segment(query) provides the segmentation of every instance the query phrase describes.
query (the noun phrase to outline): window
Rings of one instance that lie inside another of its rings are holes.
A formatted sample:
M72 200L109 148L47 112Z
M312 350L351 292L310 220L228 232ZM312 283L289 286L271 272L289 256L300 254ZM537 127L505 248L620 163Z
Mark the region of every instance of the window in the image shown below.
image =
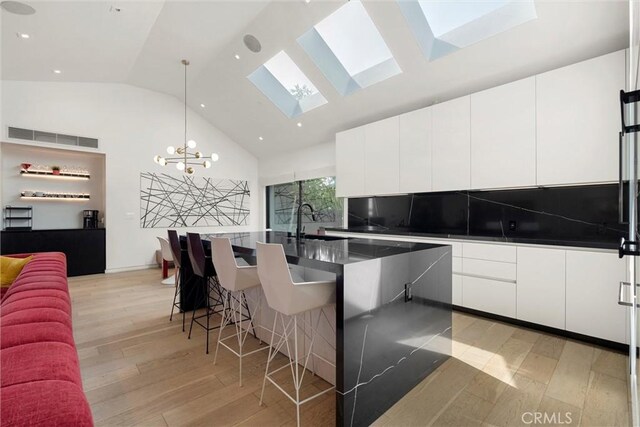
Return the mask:
M533 0L499 0L481 1L459 0L443 1L421 0L397 0L403 14L427 59L432 60L446 55L454 51L468 46L529 21L537 17Z
M382 37L360 1L353 0L341 7L297 39L299 43L341 95L347 95L357 90L384 80L402 72Z
M327 103L324 97L307 77L284 51L281 51L248 76L249 80L283 112L287 117L292 118Z
M335 197L335 177L325 177L316 179L307 180L269 186L267 188L267 227L275 231L287 231L295 234L297 223L297 213L300 197L300 192L302 188L302 203L308 203L313 209L313 215L308 207L303 208L302 223L305 232L309 234L316 234L320 227L343 227L343 205L342 200Z

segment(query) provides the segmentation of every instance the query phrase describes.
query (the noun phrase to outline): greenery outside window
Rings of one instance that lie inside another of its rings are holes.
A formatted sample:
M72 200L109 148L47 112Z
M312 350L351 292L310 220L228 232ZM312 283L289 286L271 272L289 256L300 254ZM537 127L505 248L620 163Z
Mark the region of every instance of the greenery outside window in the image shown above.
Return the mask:
M295 233L297 222L297 212L299 203L312 205L313 215L310 208L306 206L302 209L302 221L303 231L308 234L317 234L319 227L343 227L343 200L335 197L335 177L324 177L315 179L273 185L266 188L267 210L267 227L275 231L284 231ZM302 189L302 201L300 202L300 189Z

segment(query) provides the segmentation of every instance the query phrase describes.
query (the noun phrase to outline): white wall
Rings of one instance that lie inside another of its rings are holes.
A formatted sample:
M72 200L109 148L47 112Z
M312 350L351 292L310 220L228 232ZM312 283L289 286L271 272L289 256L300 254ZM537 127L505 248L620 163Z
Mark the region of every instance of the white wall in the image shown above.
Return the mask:
M0 149L2 155L0 171L2 191L2 206L10 205L15 206L33 206L33 229L43 229L82 228L82 211L88 209L100 211L100 218L105 213L104 154L88 153L4 143ZM90 173L90 180L71 180L20 174L21 163L32 163L32 169L39 165L68 167L77 166L82 168ZM21 192L26 190L64 193L68 192L87 193L91 196L89 200L24 200L20 198Z
M335 176L335 141L316 145L298 150L275 154L271 156L259 158L259 175L260 225L263 229L266 224L266 213L265 186L270 185L329 176Z
M7 125L52 132L100 138L100 151L106 154L106 205L107 271L114 271L154 264L153 255L158 245L155 235L166 235L166 229L140 229L140 172L144 171L177 173L176 169L167 169L155 164L152 159L155 154L163 154L168 145L179 145L183 139L183 104L174 97L122 84L34 82L2 81L2 136L4 141L15 142L6 137ZM197 228L193 231L203 232L257 229L259 221L258 178L258 164L256 158L194 112L189 110L189 137L197 141L199 149L204 153L217 152L221 158L210 170L198 169L197 173L202 176L249 180L252 195L249 225L240 227Z

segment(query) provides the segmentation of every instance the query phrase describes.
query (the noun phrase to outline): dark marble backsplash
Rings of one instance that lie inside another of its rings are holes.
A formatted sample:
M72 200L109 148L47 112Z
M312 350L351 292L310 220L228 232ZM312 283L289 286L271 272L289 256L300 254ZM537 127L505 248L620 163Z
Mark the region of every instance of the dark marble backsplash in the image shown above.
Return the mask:
M625 235L626 227L618 223L618 184L596 185L508 190L446 192L349 199L348 205L349 215L348 228L353 229L369 229L373 231L393 231L451 235L551 240L563 240L581 242L617 242Z

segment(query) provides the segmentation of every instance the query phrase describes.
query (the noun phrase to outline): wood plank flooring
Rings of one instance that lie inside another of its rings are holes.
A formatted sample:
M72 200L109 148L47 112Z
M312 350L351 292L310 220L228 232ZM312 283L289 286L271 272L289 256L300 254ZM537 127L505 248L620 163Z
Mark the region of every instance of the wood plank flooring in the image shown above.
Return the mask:
M216 366L212 363L216 335L212 332L212 351L206 356L204 330L195 327L191 340L181 331L181 315L168 320L173 290L171 286L161 285L159 269L69 278L73 304L74 332L80 360L84 386L97 426L284 426L295 426L295 406L273 386L267 386L263 406L258 405L267 354L261 351L244 359L244 386L239 388L237 357L221 349ZM375 424L381 426L524 426L537 412L547 414L546 425L617 426L629 425L629 414L625 355L582 343L460 313L454 313L453 338L453 357L387 411ZM335 400L331 393L302 406L302 425L335 425ZM311 377L303 392L312 394L327 386L320 378Z

